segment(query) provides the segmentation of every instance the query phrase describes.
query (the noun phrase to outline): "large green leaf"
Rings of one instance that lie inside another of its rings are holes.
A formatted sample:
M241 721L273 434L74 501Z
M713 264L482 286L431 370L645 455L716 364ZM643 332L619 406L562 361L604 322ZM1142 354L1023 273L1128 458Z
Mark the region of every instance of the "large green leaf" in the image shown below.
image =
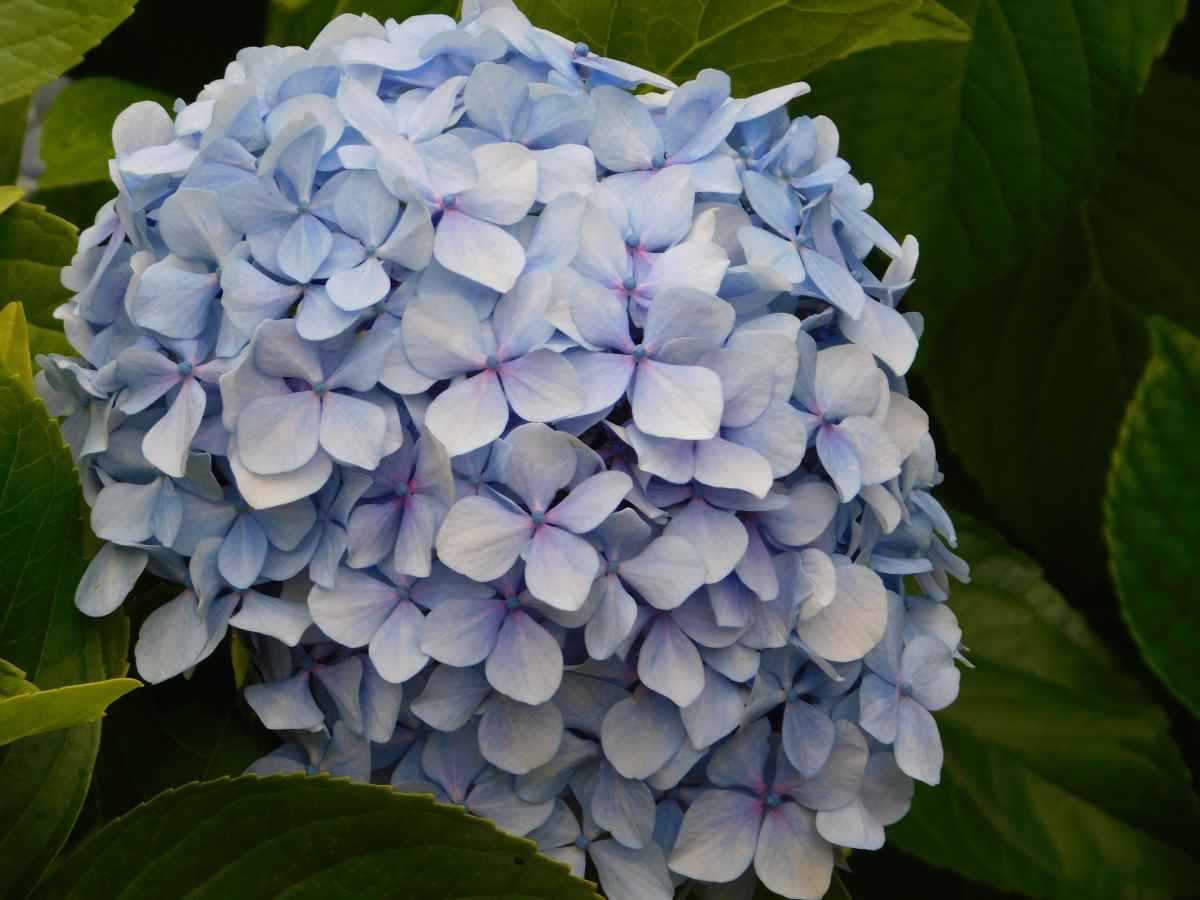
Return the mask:
M1156 312L1200 334L1200 281L1195 264L1195 245L1200 236L1200 82L1158 68L1139 106L1131 139L1096 198L1017 270L974 293L970 302L959 306L932 345L925 373L937 414L953 448L1004 522L1036 556L1077 603L1106 588L1101 506L1112 449L1124 411L1150 352L1143 319Z
M0 0L0 104L29 94L33 89L54 79L81 61L83 53L96 45L133 11L133 0Z
M975 35L970 43L895 43L836 62L809 77L814 92L800 104L805 112L829 114L841 129L842 153L861 180L874 182L877 198L872 212L899 237L911 232L921 240L923 257L910 301L926 314L932 338L947 314L969 289L1015 265L1073 211L1082 196L1096 185L1126 133L1136 98L1186 4L1185 0L946 0L945 6L967 23Z
M1153 353L1123 423L1110 475L1106 509L1106 533L1111 553L1112 569L1127 620L1150 665L1195 714L1200 715L1200 562L1195 550L1200 544L1200 339L1160 318L1150 319Z
M1185 896L1200 883L1200 812L1189 775L1170 736L1165 714L1127 674L1028 558L1006 545L1000 536L959 516L960 554L971 563L971 584L955 586L952 599L975 670L964 670L959 700L937 715L946 753L941 784L933 789L919 784L910 814L888 831L902 848L930 862L1000 887L1058 900Z
M53 310L71 296L60 280L61 267L70 263L77 244L77 229L68 222L46 212L43 207L31 203L17 202L0 216L0 308L13 301L22 301L29 324L62 332L62 323L53 317Z
M85 78L72 84L56 97L47 114L41 137L40 154L47 167L38 180L39 189L54 188L109 181L108 161L113 157L112 130L115 119L126 108L136 102L155 100L167 110L171 109L173 98L162 92L110 77Z
M29 674L29 680L45 690L124 675L128 625L122 613L102 620L89 620L74 608L74 588L83 571L79 488L69 448L63 444L58 425L18 379L0 367L0 656ZM86 794L100 736L99 721L31 736L0 747L0 898L23 898L49 865L71 829Z
M115 678L94 682L68 686L46 691L25 692L18 695L0 700L0 746L34 734L66 728L82 723L95 721L114 700L141 686L137 679Z
M209 898L342 895L401 896L408 900L441 900L452 897L552 898L566 900L594 898L592 885L572 877L565 866L537 855L533 843L498 832L491 824L422 796L397 794L391 788L300 776L224 779L169 791L104 828L61 866L36 890L35 898L83 898L101 900L117 896Z
M585 43L595 52L647 68L681 83L705 68L717 68L729 73L740 96L800 79L855 47L862 39L901 20L920 6L919 0L753 0L701 3L690 0L518 0L518 5L536 25Z

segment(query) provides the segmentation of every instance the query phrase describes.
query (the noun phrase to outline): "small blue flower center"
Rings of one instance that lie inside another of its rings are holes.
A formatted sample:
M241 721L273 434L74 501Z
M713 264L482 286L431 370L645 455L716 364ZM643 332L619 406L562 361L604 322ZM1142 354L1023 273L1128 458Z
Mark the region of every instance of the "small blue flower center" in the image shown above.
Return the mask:
M406 497L410 492L410 487L408 483L400 483L395 486L394 491L397 497Z
M531 519L536 526L540 526L544 524L546 520L546 516L544 512L536 511L531 514Z
M619 455L625 453L628 447L620 440L613 440L611 446L614 454Z
M783 800L777 792L772 791L763 799L768 809L774 810L780 806Z
M81 409L86 409L91 403L92 398L88 394L84 394L76 400L77 406Z
M223 266L218 265L214 270L213 274L218 281L220 280L223 274Z
M192 578L190 574L184 576L184 586L189 589L194 589L194 583Z
M499 358L496 355L492 354L486 357L485 364L488 369L497 370L501 363Z
M786 180L791 180L795 175L794 170L789 168L784 168L780 170L780 176Z
M631 355L636 359L639 360L645 359L647 355L647 350L643 344L638 344L633 350Z
M640 238L635 234L631 233L625 237L625 243L630 249L638 247L640 243Z
M315 776L318 771L316 766L311 764L305 765L305 772L307 776Z
M697 483L694 483L691 488L693 497L700 498L704 497L707 489L705 485Z
M514 612L520 609L520 602L517 596L506 597L505 602L507 607L510 612Z
M915 607L915 601L909 597L905 597L903 602L905 607L906 611L912 611Z
M753 155L751 150L748 146L742 145L737 151L740 157L744 159L748 159Z
M455 207L457 197L453 194L448 194L443 197L443 206L446 210Z
M678 799L680 795L680 789L677 787L675 787L670 789L666 792L666 796L670 799Z
M374 305L374 308L377 314L383 314L387 309L387 303L386 299L377 301Z
M637 288L637 281L632 277L627 277L622 281L622 286L625 291L631 292Z
M481 483L482 479L479 475L471 475L467 480L470 485L474 487L478 487Z
M838 418L835 413L829 412L824 412L821 417L822 421L826 424L835 424Z
M794 244L798 247L805 247L808 243L808 239L806 235L798 234L794 240Z
M617 574L620 564L618 560L608 560L606 566L606 570L607 574Z
M193 373L194 368L192 362L184 361L178 364L177 369L180 376L187 377Z
M364 247L365 254L369 257L373 257L377 251L377 247L373 244L369 244Z
M312 391L319 396L327 391L327 386L324 380L319 380L312 384Z
M652 158L651 163L652 168L657 169L661 169L665 165L665 161L664 157L660 156L656 156Z
M840 220L833 221L833 231L840 232L844 230L845 226L844 222Z
M864 280L864 276L862 272L856 271L851 272L851 276L855 281L860 283Z
M407 585L399 585L396 589L398 597L402 600L409 600L411 593L411 587Z
M574 844L579 850L586 850L590 847L591 841L581 834L580 836L575 839Z
M574 51L577 56L585 57L589 55L590 49L589 45L583 42L579 42L574 46Z
M911 682L905 681L900 684L899 689L902 696L910 696L914 690Z
M786 697L787 702L797 702L800 698L800 694L793 689L787 692Z
M318 509L316 512L316 519L317 523L326 521L328 517L328 513L324 510Z
M303 200L297 203L297 211L301 214L305 214L309 212L310 208L310 203Z
M240 514L245 513L249 507L247 503L244 499L240 498L234 502L235 510Z
M306 655L300 664L301 668L306 669L312 669L315 663L311 656Z

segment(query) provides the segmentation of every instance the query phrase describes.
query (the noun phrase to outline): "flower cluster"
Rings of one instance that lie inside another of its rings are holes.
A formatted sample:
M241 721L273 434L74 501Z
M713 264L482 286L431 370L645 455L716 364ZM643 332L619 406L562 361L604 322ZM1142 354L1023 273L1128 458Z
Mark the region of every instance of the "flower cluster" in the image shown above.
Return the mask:
M116 119L110 173L120 195L98 212L62 282L76 294L57 312L79 357L40 357L39 387L76 454L95 533L107 541L77 588L77 607L97 617L117 608L146 569L183 589L144 621L134 652L140 676L153 683L190 671L235 627L254 652L259 670L244 699L284 743L249 771L327 773L433 795L527 837L582 876L590 863L611 900L668 900L681 882L762 882L783 897L820 898L844 847L877 848L908 807L915 779L937 783L943 755L932 711L956 698L961 631L946 605L949 573L966 580L950 520L929 490L941 480L925 413L908 398L904 378L916 352L921 316L896 311L917 264L917 241L898 242L867 213L873 190L850 175L831 120L787 114L803 83L735 100L728 75L709 69L681 86L536 28L509 2L466 2L462 22L431 14L399 22L343 15L308 48L248 48L191 104L136 103ZM881 279L863 263L873 247L892 260Z

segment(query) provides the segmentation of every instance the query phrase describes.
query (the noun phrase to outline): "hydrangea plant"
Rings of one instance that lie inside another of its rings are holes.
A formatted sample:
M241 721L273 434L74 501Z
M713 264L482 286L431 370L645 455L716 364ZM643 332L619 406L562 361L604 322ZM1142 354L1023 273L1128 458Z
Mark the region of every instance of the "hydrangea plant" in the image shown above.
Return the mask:
M234 626L251 646L261 676L244 697L282 744L248 772L319 772L431 795L529 838L582 876L590 859L609 900L668 900L683 882L762 884L785 898L821 898L845 847L876 850L908 808L915 780L938 783L943 752L933 716L957 697L962 632L947 605L950 575L967 580L951 521L930 491L941 481L927 417L905 388L923 319L898 309L918 263L917 239L896 240L868 213L873 189L851 175L832 120L787 111L810 90L801 82L734 99L728 75L708 68L682 86L535 27L509 2L464 3L462 22L437 14L381 23L367 15L335 18L308 48L248 48L172 120L155 102L135 103L116 119L110 173L120 195L100 209L61 280L75 295L57 313L78 357L39 356L38 392L65 421L97 535L107 541L78 586L76 606L93 617L116 610L144 570L180 584L179 595L146 618L134 648L140 676L154 683L191 671ZM864 261L889 259L881 278Z

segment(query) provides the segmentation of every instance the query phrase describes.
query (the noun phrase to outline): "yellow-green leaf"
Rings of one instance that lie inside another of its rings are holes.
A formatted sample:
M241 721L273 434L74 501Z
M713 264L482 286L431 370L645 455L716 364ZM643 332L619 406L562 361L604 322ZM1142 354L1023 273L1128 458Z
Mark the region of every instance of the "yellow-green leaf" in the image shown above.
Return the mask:
M33 378L28 329L24 314L23 305L19 302L10 302L0 312L0 359L10 372L20 378L28 390L33 394Z
M873 48L903 42L932 41L969 41L972 37L971 27L955 14L934 0L923 0L921 6L910 15L866 36L845 53L842 57Z
M25 190L14 185L5 185L0 187L0 215L27 194Z
M0 746L39 733L61 729L97 719L108 705L119 697L141 686L139 680L120 678L68 686L46 691L24 692L0 701Z

